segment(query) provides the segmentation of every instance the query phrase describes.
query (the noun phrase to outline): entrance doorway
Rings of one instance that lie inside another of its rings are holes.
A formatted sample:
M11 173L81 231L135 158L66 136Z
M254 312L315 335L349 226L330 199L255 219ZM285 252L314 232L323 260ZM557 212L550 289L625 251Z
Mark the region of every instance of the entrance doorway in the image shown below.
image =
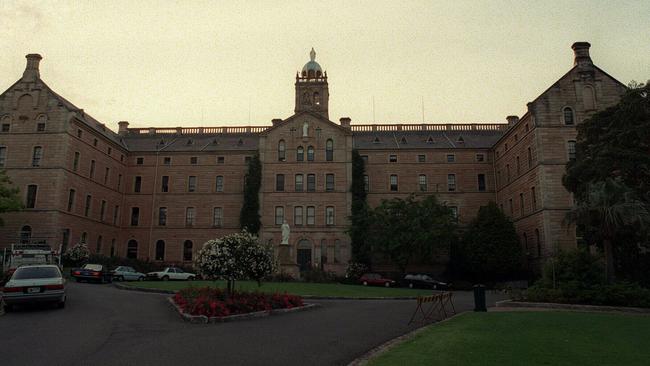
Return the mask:
M297 262L300 272L310 270L312 266L312 254L311 243L307 239L303 239L298 242L297 255Z

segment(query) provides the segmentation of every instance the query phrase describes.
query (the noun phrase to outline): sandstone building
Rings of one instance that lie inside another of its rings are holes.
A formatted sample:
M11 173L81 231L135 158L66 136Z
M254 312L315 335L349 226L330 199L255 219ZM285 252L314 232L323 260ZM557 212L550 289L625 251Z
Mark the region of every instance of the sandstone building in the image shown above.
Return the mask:
M416 194L435 194L454 209L462 225L472 219L480 206L494 200L512 217L531 264L537 264L560 248L576 245L575 230L562 225L565 213L572 207L572 197L560 184L566 162L574 156L577 123L617 102L626 87L591 62L588 42L574 43L574 67L528 105L528 111L523 117L509 116L506 123L472 124L355 124L348 117L333 123L328 112L328 78L313 54L295 80L295 114L285 119L273 120L270 127L216 127L128 128L128 122L120 122L116 133L55 92L41 79L39 71L40 54L29 54L23 76L0 96L0 163L25 199L26 210L2 215L6 225L0 228L0 249L18 241L45 241L55 246L86 242L94 252L170 262L188 262L204 241L238 230L247 160L259 151L263 169L260 197L262 224L260 239L279 245L283 219L292 226L290 255L302 267L322 264L327 270L343 271L350 256L350 240L346 233L351 203L351 151L356 148L367 162L366 184L369 204L377 205L381 199Z

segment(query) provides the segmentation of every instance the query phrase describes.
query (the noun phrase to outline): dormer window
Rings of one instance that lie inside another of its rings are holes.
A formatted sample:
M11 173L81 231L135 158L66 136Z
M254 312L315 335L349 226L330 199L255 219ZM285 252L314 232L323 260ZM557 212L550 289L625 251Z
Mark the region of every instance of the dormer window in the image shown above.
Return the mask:
M402 144L406 144L408 143L405 137L402 137L400 143Z
M373 141L374 144L376 144L380 143L380 139L377 137L375 137Z
M193 144L193 140L192 139L188 139L186 143L188 145L192 145Z
M239 145L237 146L242 146L243 145L243 141L241 138L239 139L237 144Z
M457 140L457 143L461 144L465 144L463 143L465 142L462 136L459 136Z
M426 141L427 144L432 144L434 143L434 139L430 136L429 136Z

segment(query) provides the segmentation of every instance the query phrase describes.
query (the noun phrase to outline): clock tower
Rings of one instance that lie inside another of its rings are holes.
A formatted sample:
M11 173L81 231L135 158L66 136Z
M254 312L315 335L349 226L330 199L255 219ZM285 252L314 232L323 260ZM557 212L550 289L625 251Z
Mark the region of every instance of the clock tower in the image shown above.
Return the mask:
M310 54L310 61L305 64L301 72L296 74L296 80L295 87L296 91L295 98L295 112L313 112L318 113L329 119L328 114L328 103L329 95L328 90L327 73L322 71L321 66L315 61L316 53L312 47Z

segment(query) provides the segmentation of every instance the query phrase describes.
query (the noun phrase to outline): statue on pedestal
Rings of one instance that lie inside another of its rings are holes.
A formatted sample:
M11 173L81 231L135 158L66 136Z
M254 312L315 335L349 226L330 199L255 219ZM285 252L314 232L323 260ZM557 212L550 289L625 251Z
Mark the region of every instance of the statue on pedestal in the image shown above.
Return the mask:
M288 245L289 243L290 227L287 222L288 221L284 220L282 225L281 226L282 239L280 244L283 245Z
M303 127L303 137L308 137L308 129L309 127L307 122L304 122Z

